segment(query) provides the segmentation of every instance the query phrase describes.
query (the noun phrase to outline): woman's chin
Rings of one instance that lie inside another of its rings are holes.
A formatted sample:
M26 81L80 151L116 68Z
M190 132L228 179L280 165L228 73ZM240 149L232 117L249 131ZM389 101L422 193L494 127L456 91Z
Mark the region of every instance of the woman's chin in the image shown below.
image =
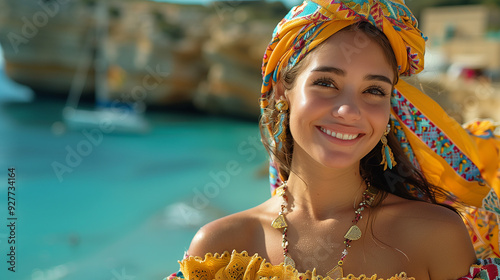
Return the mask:
M326 168L333 169L347 169L360 166L359 165L359 159L352 157L354 156L341 155L335 154L337 155L331 155L324 157L318 158L317 161L318 163Z

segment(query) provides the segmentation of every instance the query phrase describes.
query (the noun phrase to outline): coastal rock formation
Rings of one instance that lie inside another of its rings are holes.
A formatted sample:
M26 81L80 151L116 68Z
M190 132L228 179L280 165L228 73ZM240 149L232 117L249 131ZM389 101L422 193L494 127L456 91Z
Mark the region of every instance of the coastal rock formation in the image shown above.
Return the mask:
M6 63L5 68L7 75L16 82L27 85L38 92L68 93L76 70L82 55L81 48L85 43L86 35L93 24L93 17L92 10L85 1L41 1L37 2L24 0L0 0L0 43L3 49ZM88 71L89 78L83 91L88 92L94 87L92 73Z
M174 104L190 102L197 86L206 76L206 65L201 59L201 49L206 37L205 28L196 28L194 23L188 19L205 17L206 8L199 6L187 6L140 1L130 1L128 2L112 2L114 8L119 14L110 25L109 39L106 50L109 67L108 76L109 88L113 98L122 98L127 101L140 102L157 105Z
M264 1L253 1L213 2L208 6L164 3L150 1L112 0L107 1L106 28L98 28L104 23L97 17L101 2L94 0L52 0L40 1L35 4L28 0L0 0L0 43L4 51L6 73L12 80L30 87L38 94L66 96L73 86L85 96L93 96L96 87L95 76L96 57L102 53L105 58L106 73L98 77L104 80L104 88L110 102L117 101L125 103L141 102L157 106L192 103L200 110L217 113L225 113L242 116L258 116L258 102L261 80L260 73L261 59L273 28L287 10L281 3L268 3ZM78 82L82 82L82 89L78 89Z
M203 55L209 66L207 78L199 87L194 98L194 103L198 107L208 111L219 111L234 115L254 116L259 114L257 103L260 93L262 56L270 38L275 22L257 17L258 7L237 10L232 13L228 13L223 16L215 15L208 21L210 38L203 46Z

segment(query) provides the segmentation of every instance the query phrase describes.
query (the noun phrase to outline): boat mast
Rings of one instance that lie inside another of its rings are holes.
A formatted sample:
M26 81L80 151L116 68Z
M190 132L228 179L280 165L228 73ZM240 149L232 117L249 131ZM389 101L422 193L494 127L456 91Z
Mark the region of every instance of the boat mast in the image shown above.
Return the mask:
M96 52L94 64L95 66L95 94L97 107L108 107L110 101L107 82L108 76L108 62L106 54L106 48L108 37L109 20L107 0L96 1L97 6L96 9Z

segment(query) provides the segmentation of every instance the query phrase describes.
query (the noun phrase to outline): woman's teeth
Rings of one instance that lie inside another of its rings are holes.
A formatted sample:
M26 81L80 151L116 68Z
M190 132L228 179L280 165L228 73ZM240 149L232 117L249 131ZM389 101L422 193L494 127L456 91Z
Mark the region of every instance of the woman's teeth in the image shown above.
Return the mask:
M360 135L358 134L345 134L337 132L337 133L321 127L320 129L325 133L333 137L343 140L351 140L355 139Z

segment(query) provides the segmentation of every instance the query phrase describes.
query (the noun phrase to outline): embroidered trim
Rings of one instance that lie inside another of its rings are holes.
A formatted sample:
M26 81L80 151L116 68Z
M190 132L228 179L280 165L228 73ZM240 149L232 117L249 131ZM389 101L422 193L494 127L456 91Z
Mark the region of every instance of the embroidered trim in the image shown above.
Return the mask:
M434 152L439 155L454 169L457 174L468 181L473 181L484 182L478 168L433 122L432 122L424 115L396 89L391 100L393 111L400 117L401 121L409 129ZM402 144L403 149L408 148L405 143L409 142L405 138L398 138L402 136L397 134L398 139Z

